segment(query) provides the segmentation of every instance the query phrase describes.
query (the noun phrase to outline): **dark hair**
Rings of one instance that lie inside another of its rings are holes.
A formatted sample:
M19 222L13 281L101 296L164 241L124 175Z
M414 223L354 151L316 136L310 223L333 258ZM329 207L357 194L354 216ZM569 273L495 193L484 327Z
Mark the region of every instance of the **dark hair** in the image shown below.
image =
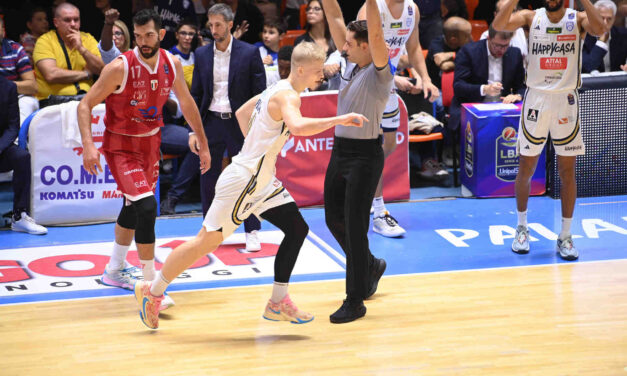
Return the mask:
M184 18L186 19L183 19L177 24L176 28L176 32L177 32L184 26L188 26L192 28L197 31L198 30L198 26L196 22L193 19L189 18Z
M142 26L147 24L152 20L154 24L156 30L161 30L161 18L158 14L154 9L146 8L148 9L143 9L136 13L136 14L133 18L133 24L138 26Z
M29 16L27 20L32 22L32 20L35 14L41 12L46 14L46 18L48 17L47 10L42 7L33 7L29 12Z
M330 40L332 44L333 43L330 32L329 26L325 15L324 14L324 9L322 4L322 0L308 0L306 8L310 8L310 3L314 1L318 2L323 13L323 18L322 18L325 25L325 39ZM306 32L308 33L311 31L312 25L307 22L306 21L305 27L304 27Z
M278 52L277 60L282 60L291 61L291 57L293 50L293 46L286 45L286 46L281 47Z
M355 21L351 21L347 26L348 31L354 32L354 37L358 43L368 43L368 36L367 21L363 20Z
M492 25L490 25L488 34L490 39L492 39L497 35L498 35L503 39L510 39L513 37L514 33L509 31L498 31L494 29Z
M271 19L266 21L265 21L263 26L266 27L271 28L276 28L280 35L281 34L285 33L287 28L283 21L275 20Z

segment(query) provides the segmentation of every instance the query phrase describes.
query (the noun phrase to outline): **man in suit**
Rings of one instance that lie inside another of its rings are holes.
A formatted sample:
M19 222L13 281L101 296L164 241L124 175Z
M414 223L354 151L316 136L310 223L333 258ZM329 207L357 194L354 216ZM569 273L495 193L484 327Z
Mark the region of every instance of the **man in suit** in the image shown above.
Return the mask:
M234 16L230 7L224 4L216 4L208 10L208 26L215 41L197 49L196 53L191 92L203 118L204 129L208 139L211 155L211 167L208 173L202 175L200 180L203 215L206 215L215 194L215 186L222 169L222 161L225 151L231 156L237 155L243 144L244 138L234 114L249 99L265 90L266 86L265 70L257 47L235 39L230 33ZM256 231L260 228L259 220L252 215L245 222L245 226L248 251L261 250ZM189 141L193 148L198 141L192 133Z
M599 0L594 5L598 10L606 26L610 31L599 37L587 34L584 43L582 51L582 73L589 73L595 71L602 72L617 71L621 71L621 65L627 65L627 29L621 27L613 26L615 21L617 9L615 3L609 0Z
M28 214L30 203L31 170L30 155L28 151L20 148L14 144L19 132L20 125L19 120L17 85L0 75L0 172L13 171L13 188L14 196L11 229L15 231L41 235L46 234L48 229L36 223Z
M449 127L454 130L459 127L461 119L461 104L476 102L495 102L512 103L522 100L525 88L524 81L525 77L522 54L518 48L509 46L513 32L498 32L490 26L488 38L483 40L467 44L459 50L455 58L454 95L450 108L450 116Z

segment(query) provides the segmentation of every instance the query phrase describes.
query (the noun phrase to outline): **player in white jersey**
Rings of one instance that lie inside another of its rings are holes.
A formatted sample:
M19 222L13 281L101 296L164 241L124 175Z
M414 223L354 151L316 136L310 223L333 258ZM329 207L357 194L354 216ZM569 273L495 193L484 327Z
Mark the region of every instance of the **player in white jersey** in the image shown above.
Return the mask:
M530 27L527 75L527 87L520 119L518 140L519 168L515 184L518 218L517 232L512 245L513 252L524 254L529 252L529 233L527 227L527 207L530 190L530 182L536 167L539 156L550 133L556 153L561 183L562 227L556 247L560 257L566 260L578 259L578 252L573 243L570 230L576 197L575 164L577 155L585 154L579 119L577 89L580 85L581 61L581 42L586 32L596 35L602 35L606 28L599 13L589 0L580 0L586 12L580 12L563 7L563 0L544 0L544 7L534 11L524 10L511 14L519 0L505 0L492 23L496 30L513 31L522 26Z
M432 102L439 96L439 89L432 84L427 71L419 40L418 24L420 20L419 9L412 0L376 0L382 18L384 38L389 48L390 64L394 75L403 51L406 48L410 65L418 72L414 87ZM383 236L396 237L403 235L405 231L385 208L383 197L383 178L381 175L373 202L374 215L373 230ZM393 89L390 95L384 111L381 126L383 133L383 143L384 157L390 155L395 149L397 144L396 137L396 131L400 124L400 113L398 103L398 97ZM366 8L365 3L360 10L357 19L366 20ZM395 84L399 80L405 79L395 75Z
M352 113L329 118L304 118L300 112L300 93L307 88L315 89L323 79L323 66L327 52L314 43L303 42L294 48L291 61L291 72L288 78L278 82L244 104L236 113L237 118L245 138L243 147L232 163L221 174L216 186L216 195L203 222L203 227L195 238L174 249L153 281L139 282L135 285L135 294L140 307L140 316L145 325L155 330L158 326L158 307L168 284L200 258L213 251L249 216L253 214L268 221L285 233L275 258L275 283L263 317L275 321L288 321L299 324L311 321L313 316L297 308L287 295L287 285L300 249L308 232L308 228L291 196L274 175L276 158L290 135L307 136L319 133L336 125L354 126L361 127L367 119L362 115ZM196 152L196 145L192 143L192 150Z

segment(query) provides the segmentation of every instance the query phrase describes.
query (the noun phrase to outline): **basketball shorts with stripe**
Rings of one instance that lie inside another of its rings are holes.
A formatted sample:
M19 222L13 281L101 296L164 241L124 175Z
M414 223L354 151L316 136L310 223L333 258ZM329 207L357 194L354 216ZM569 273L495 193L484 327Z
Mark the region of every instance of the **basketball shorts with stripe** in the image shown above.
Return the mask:
M400 111L399 106L398 97L396 93L390 93L382 118L381 125L383 132L392 132L397 130L400 124Z

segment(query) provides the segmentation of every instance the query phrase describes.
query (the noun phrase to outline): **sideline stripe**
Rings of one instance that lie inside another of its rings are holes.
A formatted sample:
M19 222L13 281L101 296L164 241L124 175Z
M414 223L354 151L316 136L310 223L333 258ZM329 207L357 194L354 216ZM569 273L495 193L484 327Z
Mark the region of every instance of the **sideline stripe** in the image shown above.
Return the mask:
M332 255L342 262L344 267L346 266L346 258L334 249L323 240L319 237L312 232L314 231L310 231L308 235L316 241L316 243L322 247Z

